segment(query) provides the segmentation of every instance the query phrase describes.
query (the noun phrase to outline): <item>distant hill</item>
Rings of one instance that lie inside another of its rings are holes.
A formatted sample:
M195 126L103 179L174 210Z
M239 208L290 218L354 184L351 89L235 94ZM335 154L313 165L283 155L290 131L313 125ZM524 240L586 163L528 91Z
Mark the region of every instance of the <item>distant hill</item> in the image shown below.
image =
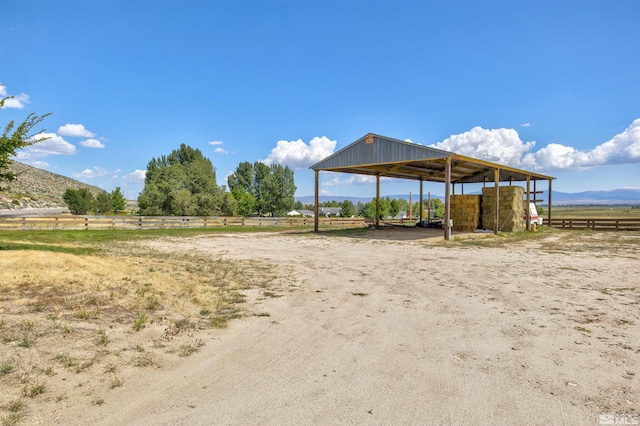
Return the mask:
M86 184L58 174L43 170L18 162L12 161L9 166L10 170L19 177L10 183L0 181L0 209L46 208L59 207L66 207L62 197L67 188L75 189L86 188L95 196L104 190L98 187Z
M554 205L603 205L626 204L635 205L640 204L640 189L618 189L607 191L587 191L575 193L570 193L554 191L552 193L553 197L552 201ZM366 203L371 201L373 197L332 196L331 196L319 196L320 203L334 201L341 202L345 200L349 200L356 204L360 202ZM300 201L304 204L314 204L314 195L309 196L304 196L296 197L296 201ZM385 198L396 199L402 198L409 200L409 194L396 194L394 195L380 195ZM543 205L548 204L548 192L546 189L543 194L539 194L537 198L544 199ZM413 194L411 199L415 202L420 198L417 194ZM432 198L444 199L443 195L437 195L431 194ZM467 194L479 194L477 192ZM427 198L425 193L424 199Z

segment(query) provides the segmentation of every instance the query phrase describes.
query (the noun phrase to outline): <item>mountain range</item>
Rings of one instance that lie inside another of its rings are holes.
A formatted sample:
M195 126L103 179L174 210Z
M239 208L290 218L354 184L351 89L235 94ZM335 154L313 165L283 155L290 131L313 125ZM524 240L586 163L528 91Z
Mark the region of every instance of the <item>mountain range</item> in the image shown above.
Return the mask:
M552 191L552 203L555 205L636 205L640 204L640 189L616 189L605 191L587 191L574 193L570 193L557 191ZM319 199L321 203L325 202L351 200L355 205L359 202L366 203L371 201L374 197L334 196L320 196ZM295 197L296 201L300 201L304 204L314 204L314 195ZM396 194L392 195L381 195L385 198L388 197L391 199L404 199L409 200L409 194ZM540 205L548 205L548 192L546 189L542 194L538 194L537 198L544 200ZM431 194L431 197L442 199L445 196ZM412 199L415 203L420 196L413 194ZM480 194L480 192L473 192L468 194ZM423 199L427 199L426 194Z

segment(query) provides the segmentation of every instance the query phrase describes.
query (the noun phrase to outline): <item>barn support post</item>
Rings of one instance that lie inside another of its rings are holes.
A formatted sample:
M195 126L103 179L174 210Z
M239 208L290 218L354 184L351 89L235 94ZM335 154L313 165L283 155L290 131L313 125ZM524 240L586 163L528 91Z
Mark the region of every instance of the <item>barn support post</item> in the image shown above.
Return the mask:
M319 227L319 170L315 170L315 180L314 207L314 232L318 233Z
M448 241L452 239L451 235L450 218L450 214L451 172L451 159L452 158L448 157L445 162L445 193L444 232L444 239Z
M494 171L495 198L495 219L494 234L498 236L499 230L499 192L500 172L500 168L495 168Z
M526 180L526 203L525 207L526 215L526 230L529 231L531 230L531 213L529 205L531 200L530 195L530 177L531 176L527 175Z
M423 181L424 180L420 179L420 194L419 199L420 197L419 204L419 218L421 224L423 220Z
M548 226L551 227L552 214L551 209L552 211L552 179L549 179L548 192L548 216L547 220L548 222Z
M380 176L376 174L376 228L380 228Z

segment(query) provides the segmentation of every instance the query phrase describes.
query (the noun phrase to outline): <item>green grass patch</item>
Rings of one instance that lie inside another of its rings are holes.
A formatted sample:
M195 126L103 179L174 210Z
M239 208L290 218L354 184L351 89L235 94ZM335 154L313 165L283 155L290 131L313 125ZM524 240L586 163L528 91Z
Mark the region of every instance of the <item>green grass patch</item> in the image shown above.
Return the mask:
M0 251L5 250L7 251L12 250L32 250L52 252L73 254L76 255L86 255L95 253L95 249L90 247L66 247L55 245L31 243L9 242L0 242Z

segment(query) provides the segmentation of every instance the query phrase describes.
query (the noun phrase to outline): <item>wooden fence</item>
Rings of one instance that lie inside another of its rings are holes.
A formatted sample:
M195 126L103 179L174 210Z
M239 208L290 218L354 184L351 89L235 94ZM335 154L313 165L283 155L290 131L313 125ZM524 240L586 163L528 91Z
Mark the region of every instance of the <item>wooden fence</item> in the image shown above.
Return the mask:
M288 217L216 217L178 216L82 216L61 215L57 216L30 216L8 217L0 216L0 230L63 230L148 229L203 228L244 227L310 227L314 225L314 218ZM362 227L367 226L363 218L353 218L323 217L319 219L320 226L341 227Z
M556 228L582 230L586 229L616 231L640 231L640 218L557 218L552 218L551 222L551 226Z

